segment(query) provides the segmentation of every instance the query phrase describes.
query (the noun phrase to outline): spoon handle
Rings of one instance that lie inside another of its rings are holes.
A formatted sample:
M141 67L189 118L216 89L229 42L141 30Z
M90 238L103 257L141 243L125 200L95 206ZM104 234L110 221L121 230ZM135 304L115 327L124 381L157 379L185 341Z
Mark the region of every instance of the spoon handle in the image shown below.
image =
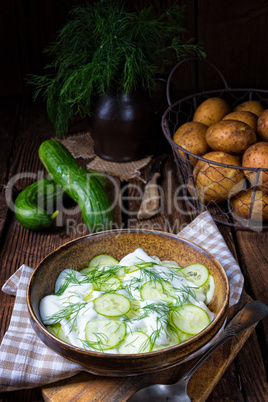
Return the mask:
M246 304L235 316L229 323L226 327L222 333L211 347L201 356L184 376L181 380L187 384L189 380L194 373L199 367L214 351L228 340L232 339L232 338L256 323L264 317L268 312L268 306L260 301L253 301Z

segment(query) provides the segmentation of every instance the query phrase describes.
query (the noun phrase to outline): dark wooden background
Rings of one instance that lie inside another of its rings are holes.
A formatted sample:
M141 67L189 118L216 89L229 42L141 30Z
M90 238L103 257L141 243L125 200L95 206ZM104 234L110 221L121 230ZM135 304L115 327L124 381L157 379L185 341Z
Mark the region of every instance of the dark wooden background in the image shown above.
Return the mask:
M203 44L208 60L215 64L221 71L225 77L230 87L248 87L268 89L268 54L267 50L268 36L268 0L180 0L176 3L186 5L186 26L188 33L186 37L194 37ZM0 96L16 95L25 96L31 96L32 88L26 81L27 74L41 74L48 61L42 50L56 38L56 34L65 22L67 14L74 5L83 4L82 0L0 0L0 41L1 57ZM146 2L152 4L157 11L162 7L168 7L174 1L152 0ZM215 80L208 71L204 82L211 87L216 86ZM145 1L125 0L126 5L132 8L134 3L141 8Z

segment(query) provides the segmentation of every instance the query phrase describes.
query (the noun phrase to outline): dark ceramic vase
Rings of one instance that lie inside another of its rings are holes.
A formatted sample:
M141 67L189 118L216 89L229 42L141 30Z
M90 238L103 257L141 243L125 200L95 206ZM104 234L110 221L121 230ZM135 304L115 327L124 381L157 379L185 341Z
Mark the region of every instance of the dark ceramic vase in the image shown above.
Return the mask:
M154 112L149 100L145 93L141 89L131 93L107 94L96 101L93 112L93 116L89 120L91 134L94 140L94 147L96 155L106 160L116 162L126 162L138 160L146 155L147 149L147 137L154 118Z

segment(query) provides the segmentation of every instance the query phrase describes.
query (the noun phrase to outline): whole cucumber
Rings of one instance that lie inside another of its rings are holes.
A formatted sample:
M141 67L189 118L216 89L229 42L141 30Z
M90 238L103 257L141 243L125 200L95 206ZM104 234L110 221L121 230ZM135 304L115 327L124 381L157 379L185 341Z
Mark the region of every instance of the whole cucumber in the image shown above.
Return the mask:
M93 169L87 169L87 173L88 172L94 175L102 185L104 187L106 186L107 182L105 175L100 172L97 171Z
M63 191L77 203L80 207L83 220L89 231L94 232L104 230L110 227L113 220L113 212L108 194L94 173L82 168L65 146L58 141L50 139L42 143L39 149L39 158L54 181L62 187Z
M26 187L18 196L15 201L15 214L17 219L25 228L33 230L38 230L50 227L52 224L59 211L56 211L51 214L44 208L54 205L59 196L63 196L63 191L52 179L44 178Z

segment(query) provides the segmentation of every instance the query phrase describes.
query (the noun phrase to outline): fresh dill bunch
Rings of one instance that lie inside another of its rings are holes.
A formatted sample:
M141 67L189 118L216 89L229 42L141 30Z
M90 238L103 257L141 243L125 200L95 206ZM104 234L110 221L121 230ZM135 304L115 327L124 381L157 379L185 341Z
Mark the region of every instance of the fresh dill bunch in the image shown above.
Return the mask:
M149 91L155 83L156 75L188 55L205 56L200 46L191 39L187 41L183 41L182 35L185 31L185 6L174 5L157 15L153 11L152 6L147 6L140 10L128 11L122 0L98 0L91 4L74 7L69 14L67 22L60 31L56 40L45 51L53 61L45 67L46 75L31 75L29 81L35 87L34 100L40 95L46 102L48 116L55 127L56 135L60 137L67 132L70 121L75 114L92 116L94 100L110 91L129 93L136 90L140 86Z

